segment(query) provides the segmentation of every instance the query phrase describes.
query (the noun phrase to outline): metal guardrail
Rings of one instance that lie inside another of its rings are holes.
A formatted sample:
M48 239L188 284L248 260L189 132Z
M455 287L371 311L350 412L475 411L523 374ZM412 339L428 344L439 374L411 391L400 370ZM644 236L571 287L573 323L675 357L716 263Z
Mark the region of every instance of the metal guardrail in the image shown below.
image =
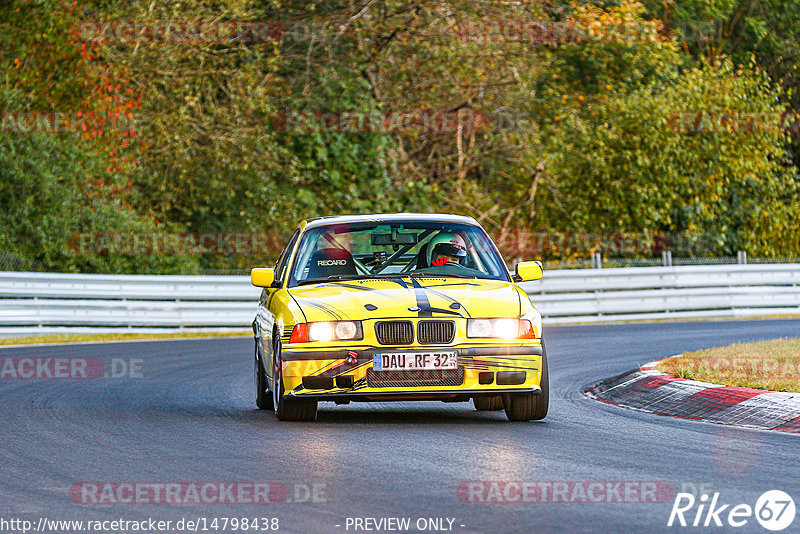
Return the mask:
M96 331L152 332L201 329L228 330L247 330L254 316L260 289L252 287L247 276L94 275L22 272L0 272L0 335ZM559 323L709 317L739 317L769 315L800 314L800 264L725 265L595 269L546 271L543 280L521 284L549 324Z
M18 272L0 272L0 335L17 335L41 333L88 332L168 332L179 330L247 330L255 314L257 303L261 290L252 286L248 276L136 275L109 275Z
M712 317L741 317L771 315L800 315L800 264L721 265L625 268L547 271L541 281L521 284L549 324L569 322L596 322L674 318L678 319Z

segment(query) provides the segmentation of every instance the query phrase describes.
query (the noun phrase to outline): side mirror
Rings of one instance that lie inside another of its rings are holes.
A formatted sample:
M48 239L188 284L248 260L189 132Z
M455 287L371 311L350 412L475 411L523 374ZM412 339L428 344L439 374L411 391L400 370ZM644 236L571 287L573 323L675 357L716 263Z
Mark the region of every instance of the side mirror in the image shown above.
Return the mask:
M253 268L251 271L251 284L258 287L273 287L273 283L275 282L275 272L274 268Z
M515 281L519 282L532 281L541 279L543 275L542 263L539 261L527 261L525 262L521 262L516 265L516 270Z

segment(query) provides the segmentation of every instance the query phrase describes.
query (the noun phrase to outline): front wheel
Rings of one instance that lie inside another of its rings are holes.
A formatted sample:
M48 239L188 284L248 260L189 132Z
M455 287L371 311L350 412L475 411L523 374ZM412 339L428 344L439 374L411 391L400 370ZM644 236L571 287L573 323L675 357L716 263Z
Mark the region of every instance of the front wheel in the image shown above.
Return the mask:
M270 410L274 409L273 396L268 387L268 383L264 367L258 352L257 340L256 344L254 360L254 379L256 404L259 409L266 410Z
M549 404L549 375L546 352L544 342L542 342L542 366L540 386L540 392L536 395L530 393L514 394L507 394L503 395L503 402L505 411L509 420L514 421L521 421L540 420L545 418L548 412Z
M494 396L474 397L473 402L474 406L477 411L496 411L504 409L503 400L501 395Z
M314 399L300 399L288 398L284 396L285 391L282 379L281 348L281 343L278 339L275 344L275 350L273 356L273 401L276 417L282 421L314 421L317 417L317 401Z

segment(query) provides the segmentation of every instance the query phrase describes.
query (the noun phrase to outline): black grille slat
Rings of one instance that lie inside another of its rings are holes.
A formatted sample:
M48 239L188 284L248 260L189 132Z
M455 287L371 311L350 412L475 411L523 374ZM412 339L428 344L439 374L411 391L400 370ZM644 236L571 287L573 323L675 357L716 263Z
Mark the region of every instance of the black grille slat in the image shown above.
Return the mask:
M369 367L367 370L367 385L370 387L420 387L443 386L459 386L463 385L464 379L464 368L459 366L457 370L415 370L393 371L375 371Z
M417 338L420 344L447 344L453 341L455 331L455 323L452 321L419 321L417 328Z
M387 345L401 345L412 344L414 339L413 330L413 324L409 321L382 321L375 325L376 336L380 344Z

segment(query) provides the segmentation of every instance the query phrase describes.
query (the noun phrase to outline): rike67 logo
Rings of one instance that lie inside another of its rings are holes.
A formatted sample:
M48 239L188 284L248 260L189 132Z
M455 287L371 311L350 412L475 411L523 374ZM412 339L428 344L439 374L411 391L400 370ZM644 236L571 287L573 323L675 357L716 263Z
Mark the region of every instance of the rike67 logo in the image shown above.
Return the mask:
M795 503L791 496L781 490L771 490L762 494L757 500L754 506L744 503L734 505L720 502L720 493L716 492L711 496L704 494L697 498L692 493L678 493L675 498L667 526L679 525L684 527L688 526L697 527L732 527L737 528L747 525L753 517L764 528L771 531L782 531L792 524L796 514Z

